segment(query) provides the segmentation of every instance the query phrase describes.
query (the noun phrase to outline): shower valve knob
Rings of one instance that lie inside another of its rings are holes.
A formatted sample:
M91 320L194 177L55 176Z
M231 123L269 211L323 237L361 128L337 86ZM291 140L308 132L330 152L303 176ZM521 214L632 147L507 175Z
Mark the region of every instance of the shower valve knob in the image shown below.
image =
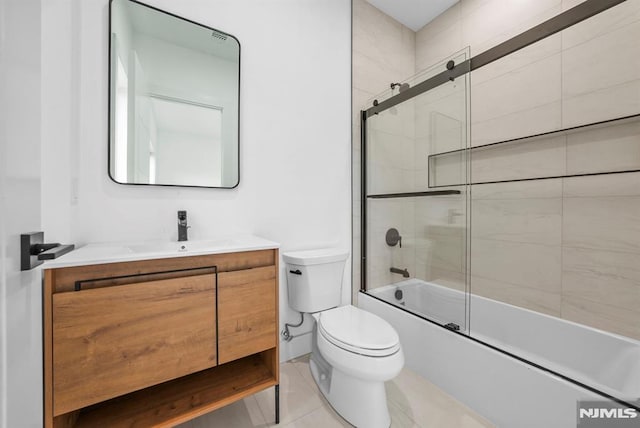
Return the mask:
M391 228L386 232L385 239L388 246L394 246L398 244L401 249L402 247L402 238L396 228Z

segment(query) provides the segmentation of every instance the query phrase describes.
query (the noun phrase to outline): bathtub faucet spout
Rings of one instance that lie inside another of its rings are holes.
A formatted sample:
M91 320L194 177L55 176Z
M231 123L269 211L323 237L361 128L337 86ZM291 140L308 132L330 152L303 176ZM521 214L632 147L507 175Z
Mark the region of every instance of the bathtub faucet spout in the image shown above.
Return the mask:
M390 270L390 272L400 274L402 274L404 278L408 278L411 276L406 268L404 270L399 268L391 267Z

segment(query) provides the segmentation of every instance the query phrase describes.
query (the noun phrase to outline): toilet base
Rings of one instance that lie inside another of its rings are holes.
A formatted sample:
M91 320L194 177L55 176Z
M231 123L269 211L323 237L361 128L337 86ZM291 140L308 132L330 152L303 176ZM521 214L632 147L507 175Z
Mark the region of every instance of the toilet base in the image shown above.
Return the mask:
M315 348L310 359L310 369L313 377L321 392L337 413L357 428L389 428L391 423L387 405L384 381L367 381L350 376L331 366Z

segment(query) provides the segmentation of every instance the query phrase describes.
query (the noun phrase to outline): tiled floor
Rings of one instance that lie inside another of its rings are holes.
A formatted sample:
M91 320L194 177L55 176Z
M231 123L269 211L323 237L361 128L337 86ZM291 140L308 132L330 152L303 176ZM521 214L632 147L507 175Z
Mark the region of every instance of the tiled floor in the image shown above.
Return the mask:
M274 425L274 392L272 388L179 426L183 428L240 428L263 427L298 428L313 428L350 427L331 407L318 390L309 372L308 357L303 357L282 364L280 374L280 425ZM394 380L386 384L389 408L394 428L419 427L474 428L479 427L492 427L492 424L415 373L405 368Z

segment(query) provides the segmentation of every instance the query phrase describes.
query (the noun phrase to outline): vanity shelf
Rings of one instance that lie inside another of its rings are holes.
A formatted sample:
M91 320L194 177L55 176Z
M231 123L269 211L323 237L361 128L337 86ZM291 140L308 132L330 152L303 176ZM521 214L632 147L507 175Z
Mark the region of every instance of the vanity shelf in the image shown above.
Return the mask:
M461 157L468 153L473 159L473 154L481 151L492 150L499 150L501 146L527 143L586 132L608 127L612 127L636 123L640 125L640 114L618 118L542 133L461 149L432 154L428 156L428 166L429 170L428 183L428 188L436 188L456 186L468 184L487 184L537 180L602 175L623 173L640 172L639 168L608 171L599 171L536 176L501 180L472 180L468 183L461 183L457 182L440 184L436 183L435 172L438 167L438 162L446 162L447 159L451 159L451 163L461 163L465 161Z
M107 426L111 428L142 426L170 427L185 422L277 384L276 374L272 373L269 353L263 353L250 356L200 372L122 396L87 408L80 411L73 426L79 428L92 428L100 426Z

